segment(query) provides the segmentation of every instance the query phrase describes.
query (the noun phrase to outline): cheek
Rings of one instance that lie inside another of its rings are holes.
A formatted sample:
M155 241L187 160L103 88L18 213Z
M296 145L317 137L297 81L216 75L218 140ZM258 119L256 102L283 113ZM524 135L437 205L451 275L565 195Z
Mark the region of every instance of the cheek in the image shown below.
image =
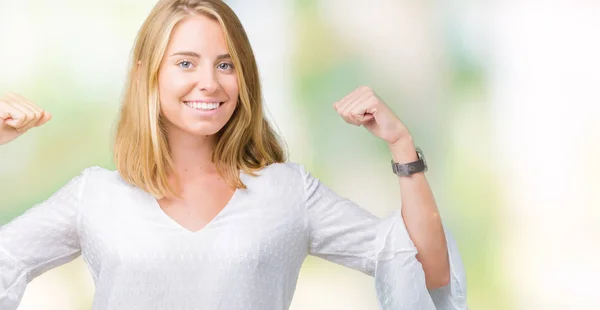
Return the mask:
M239 94L238 81L236 74L232 75L226 76L221 79L220 83L223 89L227 94L230 100L236 100Z
M166 70L158 74L160 75L158 77L159 88L161 99L168 100L172 100L174 96L179 97L185 94L193 86L191 82L183 75Z

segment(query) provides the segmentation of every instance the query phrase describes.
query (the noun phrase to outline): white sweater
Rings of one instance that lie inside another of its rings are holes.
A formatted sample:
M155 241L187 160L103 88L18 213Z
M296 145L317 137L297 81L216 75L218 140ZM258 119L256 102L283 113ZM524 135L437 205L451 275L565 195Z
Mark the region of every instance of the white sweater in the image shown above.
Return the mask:
M192 232L184 228L164 213L151 195L125 182L117 172L98 167L87 168L51 197L0 228L0 310L13 310L17 308L28 282L45 271L71 261L81 254L92 274L96 289L93 304L93 310L169 310L216 309L229 310L287 310L291 302L302 263L309 254L355 269L375 277L375 289L382 309L466 309L466 287L463 266L453 239L447 234L452 279L448 286L434 291L427 291L423 270L415 256L417 251L409 237L399 211L382 220L348 200L337 195L295 162L271 165L261 170L256 178L241 172L241 177L248 189L238 189L223 210L201 230Z

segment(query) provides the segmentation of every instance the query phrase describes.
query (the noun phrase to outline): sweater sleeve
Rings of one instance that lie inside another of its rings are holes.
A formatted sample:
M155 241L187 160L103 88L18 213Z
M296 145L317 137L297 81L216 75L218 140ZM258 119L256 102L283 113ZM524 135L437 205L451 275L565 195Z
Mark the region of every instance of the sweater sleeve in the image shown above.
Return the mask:
M467 309L466 300L466 281L463 265L454 240L445 227L450 263L450 284L432 291L427 290L424 272L420 263L416 258L417 250L406 229L400 210L383 219L378 218L353 202L338 195L298 165L304 183L309 235L309 254L314 255L359 271L374 277L376 291L381 309L387 310L410 309L427 309L450 310Z
M44 272L69 262L80 255L80 249L77 226L78 211L82 190L90 169L86 169L79 175L75 177L45 201L36 205L6 224L0 227L0 309L7 310L13 310L17 309L28 283Z

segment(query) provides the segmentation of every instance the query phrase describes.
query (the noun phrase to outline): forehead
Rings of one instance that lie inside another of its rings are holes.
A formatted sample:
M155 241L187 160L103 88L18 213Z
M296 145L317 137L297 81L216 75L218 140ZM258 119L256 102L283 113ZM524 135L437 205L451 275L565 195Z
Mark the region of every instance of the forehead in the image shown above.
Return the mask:
M167 50L170 52L176 52L180 50L187 50L197 52L201 54L209 53L213 52L219 54L227 52L227 46L225 37L223 31L219 22L209 17L202 15L194 15L186 17L177 24L172 31Z

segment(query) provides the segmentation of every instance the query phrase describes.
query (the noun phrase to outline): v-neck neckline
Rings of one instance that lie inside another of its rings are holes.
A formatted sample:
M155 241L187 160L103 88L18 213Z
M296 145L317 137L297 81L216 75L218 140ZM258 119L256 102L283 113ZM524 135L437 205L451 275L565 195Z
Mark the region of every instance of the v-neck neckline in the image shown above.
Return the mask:
M201 228L195 231L189 229L185 227L166 213L162 208L156 198L150 194L146 193L151 201L152 209L164 220L177 229L185 233L194 235L199 234L210 228L210 227L214 225L213 223L219 220L227 210L231 208L235 201L236 197L240 195L240 188L236 188L230 199L218 213ZM243 172L240 170L238 174L243 183Z

